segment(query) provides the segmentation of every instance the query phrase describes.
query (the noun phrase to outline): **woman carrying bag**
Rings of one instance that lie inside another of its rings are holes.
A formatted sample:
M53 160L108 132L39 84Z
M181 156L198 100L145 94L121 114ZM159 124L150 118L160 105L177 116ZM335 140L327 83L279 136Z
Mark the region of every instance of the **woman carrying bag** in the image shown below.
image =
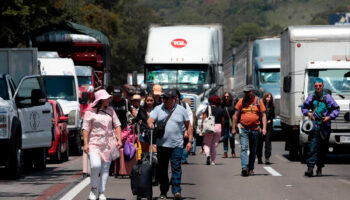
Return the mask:
M223 158L228 158L228 153L229 147L228 149L228 144L230 141L231 154L232 158L236 158L235 149L235 141L234 137L231 133L232 125L232 117L234 113L233 101L233 97L232 96L229 92L225 92L223 98L222 108L224 109L224 133L223 144L224 154Z
M202 125L203 142L204 146L204 150L207 159L206 162L207 165L215 165L216 151L217 148L220 140L220 138L224 132L223 133L224 123L224 110L220 107L221 101L220 97L215 95L214 95L209 98L209 102L210 104L206 110L202 114L202 123L206 123L206 118L214 116L215 118L215 126L211 132L206 131L205 129L206 124L203 124Z
M104 89L95 92L95 100L92 104L90 109L85 112L83 124L84 152L87 153L90 159L91 173L91 191L89 197L90 200L97 200L95 199L103 200L107 199L104 193L106 188L106 184L108 180L111 161L117 158L119 154L119 149L122 148L121 124L113 108L109 106L110 101L112 96L107 93ZM99 192L96 190L99 182ZM100 173L100 181L98 179Z

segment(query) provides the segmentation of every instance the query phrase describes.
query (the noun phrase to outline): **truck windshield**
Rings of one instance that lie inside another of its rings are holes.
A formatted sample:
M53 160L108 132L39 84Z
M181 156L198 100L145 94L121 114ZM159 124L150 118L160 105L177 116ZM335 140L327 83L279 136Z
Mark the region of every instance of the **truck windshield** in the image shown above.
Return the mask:
M9 100L9 94L7 86L6 81L4 78L0 78L0 97L5 100Z
M313 70L309 70L309 78L308 91L309 93L314 92L314 88L313 84L315 79L318 77L322 78L324 82L324 88L326 88L330 90L334 93L336 93L344 95L349 95L350 93L350 70L346 69L325 69L327 70L321 69L311 69Z
M271 69L267 70L260 70L259 75L259 79L261 83L280 83L280 70L278 69Z
M73 76L43 76L44 80L48 99L54 99L52 100L62 99L70 101L75 101L77 100L75 87L76 88L75 82Z
M155 66L154 68L148 69L147 74L147 82L153 84L158 84L162 85L162 88L165 89L176 87L182 92L193 92L198 94L203 92L203 86L206 82L207 74L207 67L203 66L197 69L189 68L183 68L180 66L169 68L163 68L160 66Z
M79 86L86 85L92 85L91 76L77 76L78 80L78 82Z

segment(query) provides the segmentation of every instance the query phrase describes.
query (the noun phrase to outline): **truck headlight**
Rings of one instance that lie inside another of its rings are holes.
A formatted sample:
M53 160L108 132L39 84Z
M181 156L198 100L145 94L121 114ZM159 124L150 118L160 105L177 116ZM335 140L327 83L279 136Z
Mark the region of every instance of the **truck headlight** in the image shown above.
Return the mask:
M1 114L0 117L0 138L8 138L9 130L9 119L8 115L4 114Z
M68 121L68 125L75 125L76 121L76 110L71 110L73 111L69 112L68 117L69 118Z

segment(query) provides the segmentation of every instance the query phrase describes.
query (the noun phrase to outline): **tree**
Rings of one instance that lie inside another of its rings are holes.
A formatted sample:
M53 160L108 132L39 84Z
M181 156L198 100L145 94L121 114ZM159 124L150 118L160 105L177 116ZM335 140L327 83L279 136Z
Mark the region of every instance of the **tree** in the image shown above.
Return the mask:
M231 41L231 48L239 46L245 39L250 38L254 38L265 35L265 31L264 30L261 26L254 23L246 23L241 25L240 25L234 30L233 35Z

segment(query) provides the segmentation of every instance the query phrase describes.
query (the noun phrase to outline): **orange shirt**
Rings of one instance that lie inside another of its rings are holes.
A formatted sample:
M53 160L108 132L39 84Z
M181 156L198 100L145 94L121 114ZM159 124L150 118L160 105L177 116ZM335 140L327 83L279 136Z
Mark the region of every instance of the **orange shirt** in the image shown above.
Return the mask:
M244 127L244 128L254 130L258 130L259 124L260 124L259 115L259 110L256 104L257 100L258 97L255 96L253 101L245 102L244 106L243 104L243 98L240 99L237 103L235 107L236 110L241 111L240 122ZM260 111L261 113L266 111L266 109L262 100L261 98L259 101L260 107Z

